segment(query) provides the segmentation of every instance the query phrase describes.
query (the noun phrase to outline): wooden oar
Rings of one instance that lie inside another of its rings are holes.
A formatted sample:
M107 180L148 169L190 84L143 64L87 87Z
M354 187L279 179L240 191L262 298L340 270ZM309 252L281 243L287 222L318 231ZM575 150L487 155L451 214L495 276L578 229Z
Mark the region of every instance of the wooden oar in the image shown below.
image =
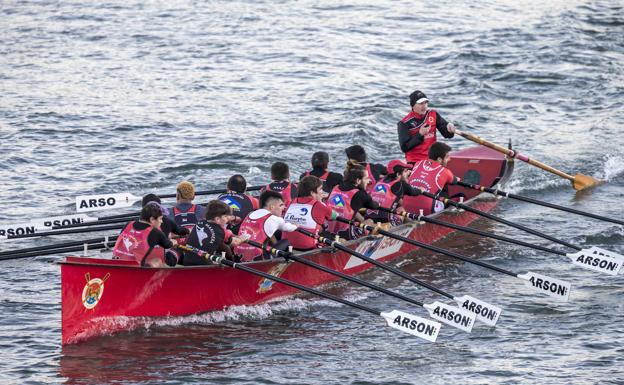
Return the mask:
M224 265L233 268L283 284L314 295L358 309L372 314L380 316L387 322L388 326L431 342L435 342L439 333L441 327L440 323L416 316L402 311L394 310L388 312L384 312L346 300L341 298L294 282L259 270L254 269L244 264L232 262L223 256L211 256L204 252L195 248L186 245L178 247L184 250L196 253L214 263Z
M459 308L437 301L430 304L425 304L416 300L360 279L326 267L289 252L284 251L273 248L265 247L260 243L252 241L247 241L248 244L264 250L276 257L282 257L288 260L292 260L313 268L363 286L367 287L371 289L416 305L422 307L428 311L431 318L466 332L470 333L474 324L475 316Z
M473 259L451 251L404 237L382 229L377 229L378 233L391 238L428 250L486 268L522 280L524 284L540 293L548 295L562 301L568 301L571 288L571 284L565 281L532 272L528 272L525 274L520 274L483 262ZM339 216L337 220L369 231L375 230L375 227L360 223L353 222ZM496 319L492 320L495 324Z
M96 194L76 196L76 212L82 212L99 211L120 208L131 207L137 202L142 200L142 197L136 196L127 192L120 193ZM213 190L196 191L195 195L208 195L221 194L228 191L225 189L217 189ZM159 195L160 198L175 198L177 194L165 194L163 195ZM254 186L247 188L247 191L259 190L265 186Z
M476 316L478 320L482 320L475 307L468 307L462 306L465 302L479 304L490 309L499 309L499 315L500 313L500 308L498 307L476 298L468 295L459 296L455 296L432 285L418 279L402 271L387 264L366 256L351 249L341 244L337 241L334 241L323 236L318 236L306 230L300 228L296 230L310 237L318 239L320 242L333 247L344 252L374 265L401 277L411 282L451 299Z
M459 185L479 191L486 192L496 195L510 198L534 204L579 215L617 224L624 225L624 221L611 218L575 209L546 202L523 196L518 195L500 190L486 187L476 184L469 183L462 181L458 181Z
M577 173L574 177L568 174L530 158L525 155L515 151L485 140L473 134L456 130L455 133L471 141L490 148L502 153L510 157L518 159L571 181L573 188L577 190L582 190L589 187L592 187L606 182L583 174Z
M442 202L446 205L450 205L476 214L484 217L524 231L537 236L563 245L578 251L575 253L569 253L565 255L570 258L574 264L580 267L612 275L617 275L620 268L624 262L624 256L617 253L594 246L588 249L584 249L568 242L553 237L538 231L479 210L465 204L456 202L450 199L436 196L428 192L417 189L422 195Z

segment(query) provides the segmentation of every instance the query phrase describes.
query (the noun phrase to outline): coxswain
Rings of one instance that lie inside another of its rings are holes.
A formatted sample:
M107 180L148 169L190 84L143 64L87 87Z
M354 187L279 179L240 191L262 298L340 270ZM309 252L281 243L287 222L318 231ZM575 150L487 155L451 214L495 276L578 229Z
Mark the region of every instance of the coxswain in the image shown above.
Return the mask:
M388 175L376 184L373 188L370 194L373 200L378 203L381 207L392 210L399 214L405 212L402 206L403 196L418 196L421 192L411 187L407 180L411 174L412 169L410 165L400 160L393 160L388 163L387 171ZM366 216L376 222L385 223L389 223L394 226L401 223L401 217L382 210L368 210Z
M331 192L334 187L343 181L342 175L338 173L329 171L328 167L329 165L329 156L327 152L319 151L314 153L311 160L312 170L302 173L300 177L300 180L307 176L315 176L322 180L323 186L323 190L327 193Z
M438 131L446 138L453 138L456 128L454 124L446 121L437 111L428 108L429 100L423 92L417 90L409 95L411 110L397 125L398 131L398 137L401 150L405 153L407 162L413 164L422 160L427 160L429 148L436 142L436 132Z
M179 237L185 237L190 234L190 231L186 228L177 224L169 216L169 210L163 208L163 221L160 228L163 233L168 237L172 234ZM157 195L151 193L145 195L142 199L142 207L151 202L155 202L162 205L161 200Z
M459 179L446 167L451 158L450 153L451 147L441 142L435 142L429 150L429 159L420 161L416 163L410 176L408 182L415 189L428 192L437 196L448 196L446 186L450 184L455 184ZM405 196L403 206L406 212L419 214L422 208L424 216L436 212L442 211L445 205L441 202L421 195L419 196Z
M240 226L240 224L249 213L259 208L259 203L257 198L246 194L246 190L247 184L245 178L239 174L235 174L229 178L226 186L227 190L225 194L220 195L217 199L228 205L232 210L235 219L228 224L227 228L231 230L234 234L238 234Z
M290 182L290 174L288 165L284 162L278 161L271 166L271 183L264 187L262 191L273 191L281 194L285 205L289 204L291 200L297 197L297 187L294 183Z
M226 225L234 219L233 210L227 204L220 200L212 200L206 204L206 214L205 221L200 221L201 225L195 225L191 233L187 239L186 244L204 251L211 255L225 252L227 258L231 259L233 254L231 248L237 246L242 243L243 239L233 235L232 232L226 229ZM186 266L193 265L200 265L211 264L205 258L191 252L184 252L180 263Z
M359 213L360 208L364 208L376 210L380 207L365 190L370 181L366 168L355 161L350 160L344 173L344 182L333 189L328 198L327 204L342 217L351 220L355 220L359 222L364 222L369 225L375 225L371 220L364 221L363 215ZM366 233L359 228L337 221L328 221L328 231L348 240L358 238Z
M275 236L277 231L286 232L291 232L296 230L298 226L285 222L281 216L285 206L281 194L273 191L264 191L260 196L259 201L261 208L252 212L245 218L240 227L239 236L265 245L271 244L274 247L281 249L287 248L288 241L278 243ZM242 262L265 259L269 259L270 255L262 250L246 243L244 243L234 248L234 253L239 255Z
M298 197L293 200L288 207L284 216L285 221L315 234L318 235L328 220L336 219L338 214L321 201L326 194L323 190L323 185L321 179L315 176L306 176L299 182ZM283 238L289 241L291 246L298 250L311 250L318 247L318 241L313 238L295 231L283 233Z
M347 161L354 161L365 167L370 181L369 185L365 186L365 189L370 192L375 184L381 179L382 175L386 175L386 166L381 164L367 163L367 155L364 148L359 145L354 145L344 149L347 157Z
M177 224L186 228L191 232L193 228L199 222L200 218L205 218L205 206L194 204L193 200L195 197L195 187L190 181L181 181L176 188L176 205L171 208L169 215Z
M158 267L162 267L165 263L170 266L175 266L177 262L177 254L165 250L176 246L176 240L170 240L160 229L163 219L163 209L161 205L155 202L150 202L143 207L138 221L133 221L129 222L119 235L113 250L113 259L117 259L135 261L142 266Z

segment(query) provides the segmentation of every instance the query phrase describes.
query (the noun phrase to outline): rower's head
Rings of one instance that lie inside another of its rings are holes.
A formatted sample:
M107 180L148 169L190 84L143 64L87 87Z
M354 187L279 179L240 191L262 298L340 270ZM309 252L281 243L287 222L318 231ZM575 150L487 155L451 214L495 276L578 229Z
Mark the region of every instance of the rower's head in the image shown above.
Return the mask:
M150 194L146 194L142 199L142 207L151 202L161 203L161 199L156 195L151 193Z
M275 181L278 181L289 180L290 176L289 172L289 168L287 164L279 161L274 163L271 167L271 179Z
M359 188L365 189L366 187L371 181L367 171L365 167L361 165L356 161L351 159L347 163L346 168L344 172L344 181L352 184Z
M176 197L177 203L191 203L195 197L195 187L191 182L187 181L182 181L177 185L176 190Z
M401 179L407 181L411 173L411 166L403 161L396 159L398 160L393 160L388 163L387 168L388 173L387 177L392 180Z
M245 178L241 175L240 174L236 174L232 176L228 179L227 185L227 189L230 191L241 194L245 193L246 189L246 182Z
M224 226L235 218L233 217L231 207L225 203L219 200L210 200L206 206L206 220L213 222L219 225Z
M430 159L435 161L446 167L451 158L450 153L451 147L444 143L440 142L436 142L430 147L428 155Z
M354 160L360 163L365 163L367 159L367 155L365 150L362 146L358 145L354 145L345 149L345 153L349 161L350 160Z
M140 216L140 220L150 224L153 228L160 229L162 223L163 217L163 212L162 208L160 204L156 202L149 202L142 208Z
M322 181L318 177L310 175L302 178L298 186L298 197L311 197L317 201L321 201L326 194L324 192L322 186Z
M275 191L267 190L260 195L259 200L260 207L266 209L272 214L277 216L281 216L285 206L283 199L281 194Z
M411 107L413 112L420 115L424 115L427 111L429 100L426 96L422 91L416 90L409 96L410 102Z
M313 154L311 161L312 167L316 169L321 169L325 170L328 168L329 160L329 156L327 152L322 151L318 151Z

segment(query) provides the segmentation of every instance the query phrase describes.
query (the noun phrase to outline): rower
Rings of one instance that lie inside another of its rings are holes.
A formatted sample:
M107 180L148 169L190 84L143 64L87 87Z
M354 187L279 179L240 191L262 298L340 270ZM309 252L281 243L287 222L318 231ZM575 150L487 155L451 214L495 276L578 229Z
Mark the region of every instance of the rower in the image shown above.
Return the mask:
M173 234L179 237L184 237L189 235L190 231L186 228L175 223L169 216L169 210L163 208L163 221L161 227L161 231L168 237ZM161 199L156 195L151 193L145 195L142 199L142 207L151 202L155 202L161 205Z
M264 191L260 196L260 204L261 208L252 212L245 218L240 227L239 236L266 245L270 243L276 248L282 249L286 249L288 245L288 241L282 241L278 242L275 236L277 231L291 232L296 230L298 226L285 222L281 215L285 207L281 194L273 191ZM241 262L246 262L255 260L270 259L270 255L262 250L251 245L244 243L234 248L234 252L241 257Z
M354 220L365 223L369 225L374 225L371 220L364 220L364 218L358 211L362 208L372 209L377 210L379 206L366 191L364 187L369 184L370 180L366 169L356 161L350 160L344 173L344 182L333 189L328 198L328 205L342 217L350 220ZM355 239L362 236L366 233L358 227L350 226L341 222L335 221L329 221L328 226L328 231L346 239Z
M176 204L170 211L169 215L175 222L191 231L198 222L200 218L205 218L205 207L193 203L193 199L195 198L195 187L190 181L181 181L176 188Z
M246 190L247 184L245 179L241 174L236 174L229 178L226 186L227 190L225 194L220 195L217 199L225 203L232 209L232 213L235 219L229 223L227 227L235 234L238 234L240 228L240 224L249 213L259 208L259 203L257 198L246 194Z
M446 121L438 112L432 109L428 109L429 100L423 92L417 90L409 95L411 110L397 125L399 142L401 150L406 154L407 162L413 164L419 161L427 159L429 149L436 141L436 132L438 131L446 138L453 138L456 128L454 124Z
M326 194L323 190L323 185L321 179L315 176L305 176L299 183L298 197L293 200L288 207L283 220L318 235L325 223L329 220L337 218L338 214L321 201ZM311 250L318 247L318 241L314 238L308 236L297 232L286 232L283 236L296 250Z
M141 264L141 266L162 267L165 263L170 266L175 266L177 262L177 256L173 253L164 249L169 249L173 247L177 244L175 240L170 240L160 229L163 219L163 209L161 205L155 202L150 202L143 207L138 221L133 221L129 222L119 235L113 250L113 259L117 259L135 261Z
M388 175L375 185L370 194L373 200L378 203L381 207L387 208L400 213L404 212L402 205L403 196L418 196L420 192L411 187L407 180L412 171L410 165L400 160L393 160L388 163L387 171ZM376 222L385 223L389 223L394 226L401 223L401 218L386 211L378 210L368 210L366 216Z
M301 174L300 180L307 176L315 176L322 180L323 185L322 187L324 191L328 193L332 191L333 187L343 182L342 175L328 170L329 160L329 155L323 151L319 151L314 153L311 160L312 170L306 172Z
M290 178L289 168L286 163L278 161L271 166L271 176L272 182L264 187L262 191L273 191L281 194L285 205L288 205L293 198L297 197L297 186L289 180Z
M411 186L416 189L429 192L437 196L447 196L447 184L455 184L459 179L446 167L451 158L450 153L451 147L441 142L435 142L429 150L429 159L417 162L408 181ZM418 214L422 208L424 216L426 215L444 210L444 205L442 202L420 195L421 196L405 196L403 204L405 211Z
M345 151L348 161L354 161L358 163L364 167L367 172L370 183L369 185L365 186L366 191L370 192L372 188L381 178L381 176L386 174L386 166L379 164L367 163L367 155L365 150L362 146L358 145L354 145L345 149Z
M207 204L205 221L199 221L204 225L195 225L187 240L186 244L204 251L212 255L223 252L226 252L226 258L231 259L233 254L231 248L240 245L244 239L234 236L231 231L225 229L228 223L234 219L233 211L230 206L219 200L212 200ZM199 256L194 252L184 252L180 263L186 266L193 265L204 265L211 263L204 258Z

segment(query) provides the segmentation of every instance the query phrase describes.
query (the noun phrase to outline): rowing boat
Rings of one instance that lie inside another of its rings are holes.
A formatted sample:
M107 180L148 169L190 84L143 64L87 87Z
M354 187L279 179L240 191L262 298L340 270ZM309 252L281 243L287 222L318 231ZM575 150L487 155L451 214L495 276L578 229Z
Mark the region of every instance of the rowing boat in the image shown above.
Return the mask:
M256 305L276 298L294 294L297 289L263 278L259 278L242 271L218 265L160 268L141 267L130 261L121 261L102 257L68 256L61 262L62 318L62 344L76 343L96 336L109 334L132 328L153 317L182 316L219 310L238 305ZM502 185L509 179L513 171L513 160L487 148L477 147L454 152L449 167L453 173L468 182L490 187ZM304 265L278 258L270 260L247 263L255 269L308 286L316 286L334 281L339 278ZM413 251L417 247L391 238L371 235L345 244L349 248L379 261L388 261ZM372 267L370 263L364 262L345 252L328 247L299 254L311 261L349 275L358 274ZM448 235L453 229L416 222L409 222L392 228L390 232L426 243L432 243ZM497 204L497 200L482 195L477 191L451 185L449 195L464 194L465 203L480 210L488 212ZM450 223L465 226L479 217L471 212L448 209L432 216Z

